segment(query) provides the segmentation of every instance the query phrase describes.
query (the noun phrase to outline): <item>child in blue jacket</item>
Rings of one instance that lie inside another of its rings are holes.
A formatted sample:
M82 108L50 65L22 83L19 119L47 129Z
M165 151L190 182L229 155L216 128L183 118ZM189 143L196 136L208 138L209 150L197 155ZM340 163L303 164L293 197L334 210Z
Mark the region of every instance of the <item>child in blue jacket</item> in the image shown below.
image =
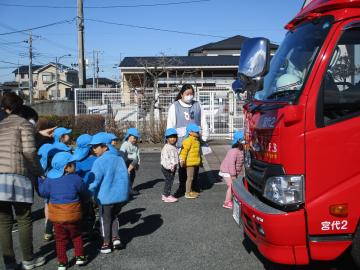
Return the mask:
M46 143L41 146L38 151L38 155L40 159L40 163L45 175L46 176L51 167L51 160L50 153L54 151L53 144ZM43 237L45 241L49 241L53 239L53 225L51 221L49 220L48 215L48 203L46 199L45 202L44 210L45 220L45 228L44 235Z
M73 156L76 162L76 169L75 173L82 178L86 188L88 194L87 198L82 201L83 223L83 232L89 234L87 233L91 233L94 226L95 220L95 215L94 206L91 198L91 194L88 190L90 174L93 164L97 157L92 153L91 148L89 144L91 142L92 136L88 134L82 134L77 138Z
M63 127L59 127L55 129L53 134L54 142L53 144L54 148L55 148L62 151L70 152L71 150L71 148L69 146L70 142L70 138L69 133L70 135L72 131L71 129L67 129Z
M60 152L54 156L51 163L52 169L49 171L45 180L39 179L39 195L49 200L48 209L49 219L53 222L55 231L56 249L58 260L58 270L67 270L68 260L66 253L68 240L71 239L74 246L77 265L83 265L87 262L84 254L80 223L81 219L81 208L80 199L86 195L85 185L82 180L78 175L74 174L75 168L73 156L67 152Z
M99 133L94 135L90 143L94 152L98 158L94 163L92 168L90 177L92 177L89 189L92 193L99 206L100 218L103 242L100 252L105 254L111 252L112 248L121 248L121 243L118 232L119 226L118 216L123 206L128 199L129 192L128 187L129 183L129 179L125 163L122 157L114 154L109 151L109 146L111 143L107 134Z

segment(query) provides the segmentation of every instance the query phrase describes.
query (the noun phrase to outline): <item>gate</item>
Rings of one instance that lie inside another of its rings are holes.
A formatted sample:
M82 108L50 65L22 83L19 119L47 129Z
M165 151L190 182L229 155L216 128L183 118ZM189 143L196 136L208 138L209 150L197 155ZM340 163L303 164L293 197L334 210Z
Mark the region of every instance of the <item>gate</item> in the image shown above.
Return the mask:
M113 88L87 88L83 89L75 89L75 115L86 114L101 114L116 122L118 126L134 126L141 129L145 121L149 121L148 108L146 103L140 102L141 98L137 97L136 94L125 93L119 89ZM232 135L234 131L243 129L243 113L242 109L243 103L237 100L229 87L197 87L196 91L195 100L199 101L206 117L209 128L210 139L231 139ZM161 119L166 120L168 108L174 101L177 95L172 89L168 89L164 92L159 89L157 112L157 120Z
M209 128L210 138L214 139L218 139L225 138L230 139L234 131L243 129L243 115L242 106L243 104L236 100L235 96L232 91L227 88L220 89L216 88L211 90L204 90L198 91L198 99L205 114Z

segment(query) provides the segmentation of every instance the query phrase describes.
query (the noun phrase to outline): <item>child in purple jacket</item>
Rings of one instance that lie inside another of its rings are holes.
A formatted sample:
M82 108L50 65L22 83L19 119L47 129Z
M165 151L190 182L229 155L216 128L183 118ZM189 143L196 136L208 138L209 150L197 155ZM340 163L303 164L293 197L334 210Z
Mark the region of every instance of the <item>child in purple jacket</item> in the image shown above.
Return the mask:
M232 147L227 153L224 159L221 164L220 169L219 175L223 178L227 185L227 189L224 203L223 207L231 210L233 206L231 189L233 181L238 177L242 170L244 161L243 142L244 137L242 131L238 131L234 133L232 143Z

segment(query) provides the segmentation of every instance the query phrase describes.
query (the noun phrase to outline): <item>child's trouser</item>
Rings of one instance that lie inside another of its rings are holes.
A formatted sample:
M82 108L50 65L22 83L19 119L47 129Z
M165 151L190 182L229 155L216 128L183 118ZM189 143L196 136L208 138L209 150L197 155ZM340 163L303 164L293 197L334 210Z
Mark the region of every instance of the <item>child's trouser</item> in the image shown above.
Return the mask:
M190 167L186 167L187 180L186 181L186 193L188 193L192 191L192 186L194 178L197 176L199 168L198 166L188 166Z
M173 173L172 171L167 169L162 166L161 165L161 170L165 178L165 183L163 193L163 195L168 196L171 194L171 190L175 176L175 170Z
M76 223L66 223L62 224L58 223L53 223L55 232L56 249L58 261L59 263L66 264L68 263L68 259L66 253L67 245L69 240L71 240L73 244L76 257L84 255L83 247L83 243L81 235L81 226L80 222Z
M91 233L94 227L96 218L95 216L95 212L93 202L91 198L88 199L88 200L81 202L82 216L82 231L87 233Z
M110 244L112 239L117 238L119 238L119 225L118 214L119 216L121 210L124 205L124 203L116 203L118 204L104 205L99 205L100 223L102 236L105 244Z
M48 218L48 204L49 203L45 202L45 209L44 207L45 215L45 234L53 234L53 224Z
M128 159L126 163L128 169L131 164L132 164L134 168L130 173L129 176L129 187L131 191L132 189L136 175L135 169L137 165L138 167L138 161L135 159L136 160Z
M187 168L185 167L180 167L180 165L178 170L179 176L179 191L177 191L181 193L185 192L186 188L187 174ZM199 169L196 169L194 175L193 174L192 186L192 190L197 191L195 192L200 192L200 186L198 176Z
M13 212L13 208L15 212L18 225L20 245L24 261L33 260L33 245L32 224L31 203L16 202L12 202L0 201L0 241L5 264L15 263L16 261L13 246L12 230L14 221Z

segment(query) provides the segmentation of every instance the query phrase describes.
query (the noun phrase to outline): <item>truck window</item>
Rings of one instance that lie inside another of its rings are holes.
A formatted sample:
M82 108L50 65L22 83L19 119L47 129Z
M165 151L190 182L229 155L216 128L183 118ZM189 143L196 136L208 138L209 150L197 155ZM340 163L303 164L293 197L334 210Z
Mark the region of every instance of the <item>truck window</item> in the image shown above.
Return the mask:
M302 23L292 30L288 32L285 39L277 51L275 55L271 60L270 69L264 80L264 85L263 89L255 93L255 99L266 101L275 101L273 100L293 102L299 96L307 78L307 75L310 71L313 63L329 31L333 19L330 17L323 17L318 19Z
M327 125L353 117L360 115L360 28L352 28L344 31L333 53L332 58L323 79L321 91L322 95L321 99L323 104L319 104L321 109L322 119L322 125Z

